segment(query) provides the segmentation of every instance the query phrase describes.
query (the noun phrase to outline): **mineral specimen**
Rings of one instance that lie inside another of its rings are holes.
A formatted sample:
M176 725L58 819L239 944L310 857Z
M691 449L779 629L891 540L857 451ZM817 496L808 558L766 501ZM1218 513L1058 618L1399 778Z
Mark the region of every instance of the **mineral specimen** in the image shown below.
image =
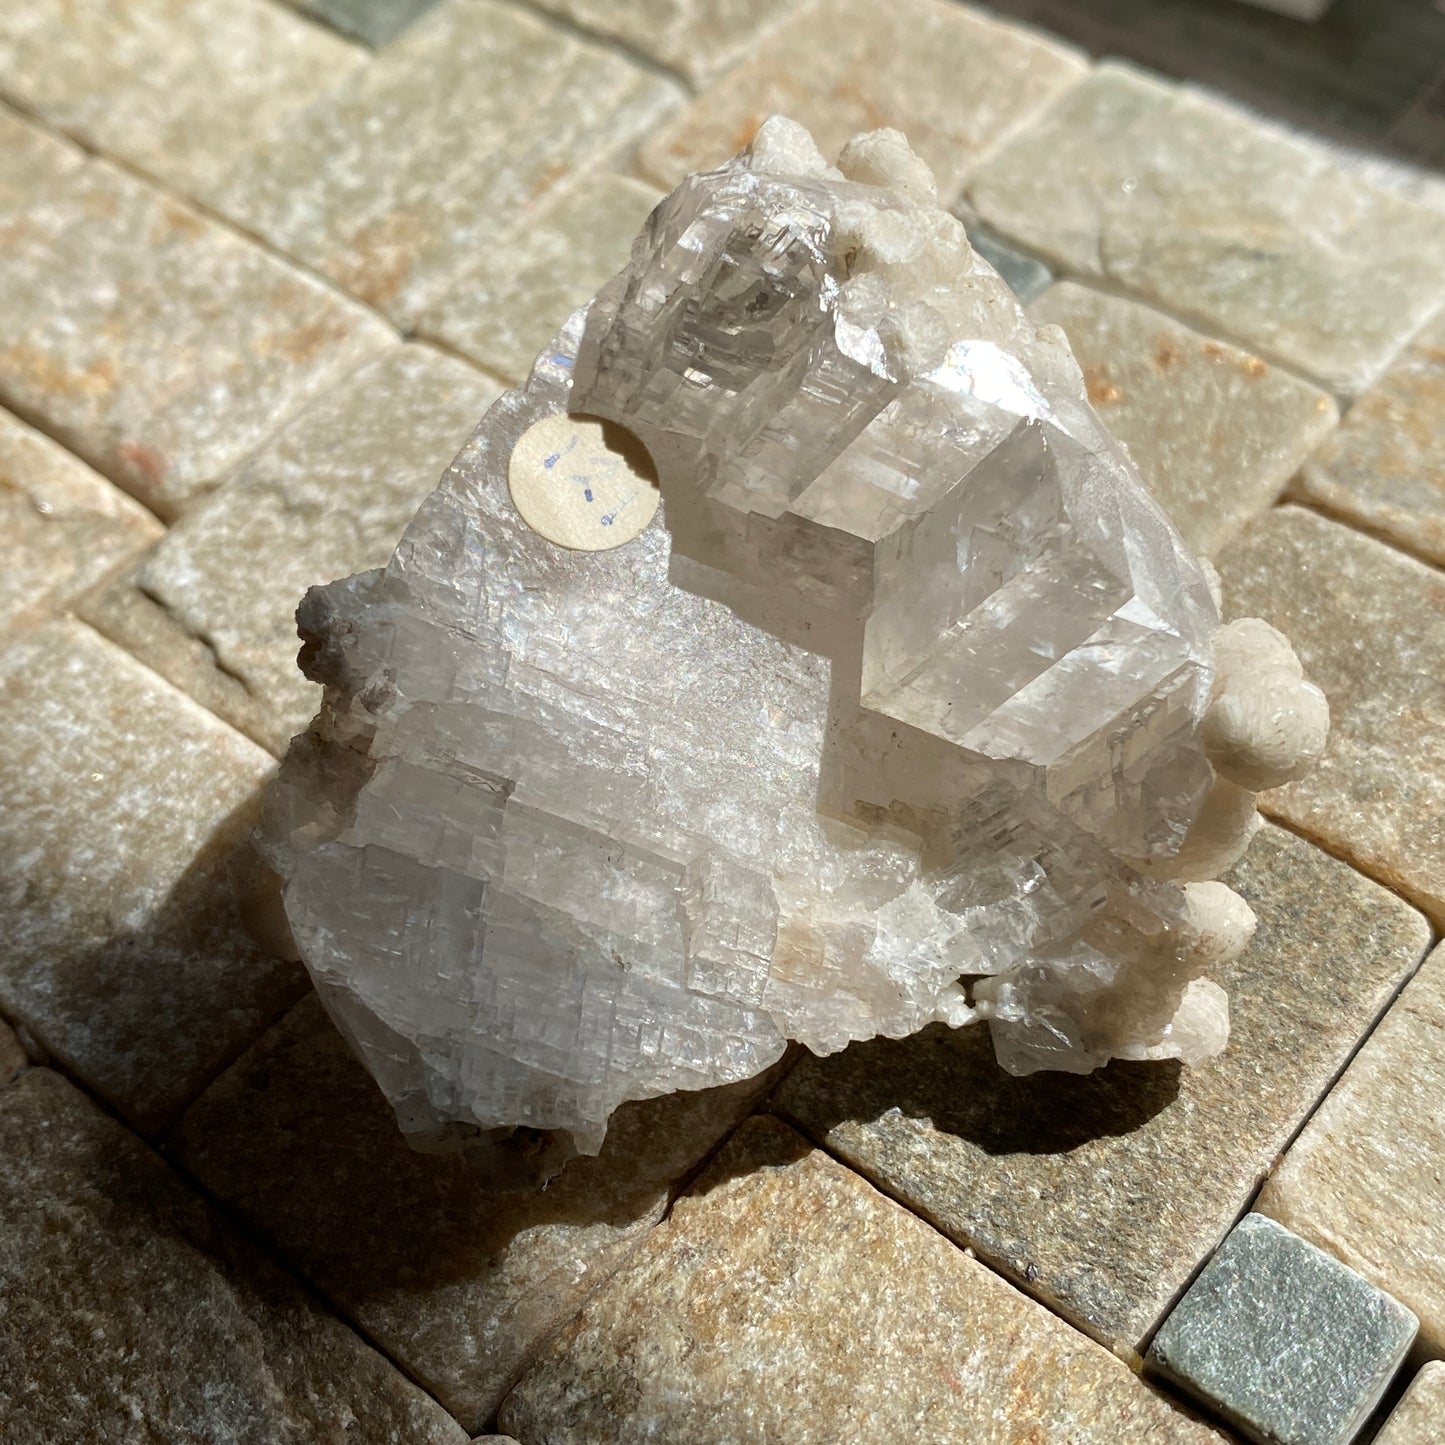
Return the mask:
M936 198L931 175L895 131L858 136L829 168L804 129L776 117L727 165L687 179L653 211L624 271L542 351L527 382L495 403L383 569L312 590L299 611L303 669L327 688L319 718L292 746L271 799L263 847L283 879L286 914L323 1000L421 1147L478 1147L539 1178L573 1151L595 1153L621 1101L755 1076L796 1040L821 1053L867 1037L987 1020L1004 1069L1089 1071L1111 1058L1205 1060L1227 1042L1227 999L1204 975L1246 944L1254 918L1215 875L1242 854L1256 820L1252 791L1298 776L1321 751L1328 714L1281 635L1256 620L1220 627L1210 568L1191 557L1087 402L1063 333L1034 327Z

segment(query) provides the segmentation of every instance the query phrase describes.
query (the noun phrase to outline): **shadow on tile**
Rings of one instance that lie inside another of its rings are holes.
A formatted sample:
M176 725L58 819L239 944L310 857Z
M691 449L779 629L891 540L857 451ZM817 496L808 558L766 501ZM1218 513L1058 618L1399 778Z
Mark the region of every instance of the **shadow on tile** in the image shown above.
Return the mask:
M506 1194L487 1188L463 1156L419 1155L404 1142L389 1106L312 994L190 1108L167 1143L167 1151L437 1396L470 1430L480 1429L544 1337L573 1313L585 1294L613 1272L664 1213L673 1190L756 1103L777 1076L625 1105L615 1114L601 1155L574 1161L545 1189Z
M104 844L126 862L87 865L97 839L59 839L64 856L29 860L23 897L0 928L0 940L9 940L0 967L0 990L48 1053L100 1095L138 1131L152 1140L175 1122L183 1109L306 991L305 973L297 965L272 958L253 943L242 925L231 881L230 859L255 822L258 797L254 794L212 822L182 804L183 816L161 799L142 799L137 815L122 819ZM183 850L191 854L180 874L167 882L167 868Z

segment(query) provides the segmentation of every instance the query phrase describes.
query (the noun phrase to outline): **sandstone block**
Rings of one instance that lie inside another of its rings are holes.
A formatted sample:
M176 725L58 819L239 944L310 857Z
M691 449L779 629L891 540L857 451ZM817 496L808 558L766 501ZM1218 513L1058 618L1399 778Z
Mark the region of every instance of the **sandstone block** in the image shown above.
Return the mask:
M151 514L62 448L6 412L0 411L0 620L0 628L11 628L65 606L158 538L164 531Z
M93 162L49 178L25 194L0 190L0 217L7 239L0 251L0 402L44 430L168 520L209 489L308 398L332 385L394 340L391 331L361 309L227 229L103 163Z
M1444 317L1427 328L1350 411L1345 426L1306 465L1300 477L1299 496L1436 564L1445 565L1445 366L1445 321Z
M1261 807L1416 901L1438 924L1445 923L1445 667L1445 581L1439 572L1355 531L1298 508L1285 506L1259 516L1219 558L1226 616L1260 616L1288 636L1308 676L1328 695L1331 718L1329 743L1321 763L1307 778L1261 795Z
M57 621L23 632L0 657L0 1007L142 1132L156 1134L228 1062L288 1006L305 985L298 968L266 958L244 935L227 869L230 856L254 827L258 786L273 767L270 757L81 624Z
M659 196L657 189L630 178L608 174L587 175L557 194L516 234L501 257L490 255L465 268L452 288L420 319L419 332L445 343L502 376L515 380L525 376L538 352L549 341L572 310L585 303L626 264L632 242Z
M1107 64L993 156L970 181L969 200L984 219L1063 270L1125 288L1203 328L1315 377L1336 394L1353 395L1366 388L1440 303L1445 287L1445 233L1436 212L1372 187L1340 167L1324 147L1289 135L1211 97L1170 85L1127 67Z
M1045 292L1029 308L1033 320L1062 326L1084 371L1090 400L1115 436L1125 443L1145 480L1193 549L1214 556L1250 517L1273 504L1306 457L1334 427L1339 411L1329 394L1237 348L1184 327L1151 308L1066 281Z
M1445 948L1437 948L1405 989L1312 1118L1264 1188L1257 1208L1348 1264L1409 1307L1420 1319L1422 1344L1431 1355L1445 1354L1445 1245L1440 1226L1445 1216L1445 1124L1438 1105L1445 1087Z
M58 1074L34 1068L0 1095L0 1270L0 1434L17 1445L68 1445L78 1441L183 1440L233 1441L240 1445L295 1445L352 1438L382 1445L464 1445L465 1435L440 1407L339 1321L321 1311L284 1273L213 1214L161 1161Z
M292 112L339 82L364 59L365 52L266 0L124 0L28 0L0 11L0 92L47 122L175 187L189 191Z
M278 755L294 733L303 730L319 706L321 692L297 668L296 607L309 586L385 563L403 529L499 390L465 364L418 345L393 349L317 400L245 462L218 492L180 521L145 559L85 604L85 618L179 688Z
M499 223L516 226L556 184L622 153L682 99L679 88L602 47L582 42L517 7L488 0L450 0L431 10L359 72L244 157L207 197L220 211L411 329L423 311L479 260L494 257Z
M1424 919L1391 894L1289 834L1267 827L1226 881L1244 896L1260 921L1251 947L1218 978L1231 997L1232 1041L1222 1058L1199 1066L1116 1063L1088 1078L1043 1074L1017 1080L1001 1073L986 1038L936 1029L909 1041L875 1040L826 1059L804 1058L779 1091L778 1106L832 1150L1079 1327L1121 1352L1138 1349L1199 1263L1223 1237L1293 1133L1424 951L1430 937Z
M1124 1439L1203 1442L1221 1437L1147 1388L1123 1363L1017 1292L927 1225L773 1119L748 1121L625 1268L587 1302L504 1403L500 1423L519 1438L598 1445L642 1439L695 1440L726 1438L817 1442L915 1439L973 1445L1009 1445L1022 1439L1114 1445Z
M769 1087L773 1076L722 1089L680 1093L619 1109L600 1157L575 1161L544 1191L499 1194L479 1179L463 1157L416 1154L403 1140L390 1108L313 998L307 1000L207 1092L184 1117L170 1144L186 1167L473 1430L483 1425L545 1337L572 1314L585 1296L621 1264L662 1215L673 1183L687 1173Z
M1085 75L1087 66L1077 52L1020 28L942 0L903 0L883 10L865 0L811 0L773 30L742 64L721 79L642 148L641 165L645 175L670 189L686 172L714 167L745 145L768 115L783 114L807 126L829 161L855 133L886 126L898 128L934 171L945 203L956 197L964 176L985 154Z

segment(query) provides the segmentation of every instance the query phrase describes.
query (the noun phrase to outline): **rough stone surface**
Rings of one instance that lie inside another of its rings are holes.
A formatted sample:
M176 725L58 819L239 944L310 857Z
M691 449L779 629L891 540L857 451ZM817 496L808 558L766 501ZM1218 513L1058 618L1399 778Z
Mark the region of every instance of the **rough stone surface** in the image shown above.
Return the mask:
M986 1043L972 1032L934 1030L911 1040L856 1045L831 1060L805 1059L784 1083L777 1104L832 1150L1081 1327L1117 1349L1137 1349L1191 1273L1225 1233L1289 1138L1424 950L1430 936L1424 919L1393 896L1291 835L1266 827L1228 881L1242 893L1261 920L1251 948L1220 976L1232 1000L1232 1041L1223 1057L1199 1068L1117 1063L1086 1080L1053 1076L1014 1080L999 1073Z
M296 607L311 584L384 563L414 511L498 392L497 386L464 364L419 345L392 349L316 401L238 468L221 490L180 521L139 565L86 603L84 617L164 677L271 751L279 753L315 712L321 692L297 671Z
M558 182L624 150L682 99L677 88L606 49L579 41L518 8L488 0L452 0L430 11L351 79L310 107L218 181L210 198L222 212L410 328L429 305L495 247L499 217L511 228Z
M373 47L380 47L389 43L439 0L288 0L294 7L345 36L358 40Z
M0 1088L3 1088L14 1080L29 1063L28 1055L13 1030L8 1024L0 1020Z
M1413 1310L1421 1321L1421 1342L1431 1355L1445 1355L1445 1171L1445 1122L1439 1106L1445 1095L1445 949L1437 948L1383 1019L1267 1183L1257 1208L1347 1263Z
M1276 1445L1347 1445L1374 1408L1405 1357L1416 1332L1416 1319L1408 1310L1336 1260L1260 1214L1249 1214L1237 1225L1161 1327L1150 1348L1147 1364L1243 1430L1252 1439Z
M1033 320L1062 326L1084 371L1090 400L1115 436L1125 444L1143 477L1191 547L1212 557L1250 517L1274 503L1302 462L1336 424L1339 410L1330 395L1246 352L1187 329L1153 309L1067 281L1052 288L1029 306Z
M242 934L227 870L228 857L254 824L257 789L273 764L269 756L169 688L145 668L80 624L55 622L27 631L0 656L0 919L0 1007L143 1132L156 1132L297 996L305 982L297 967L265 958Z
M181 189L190 190L288 114L337 83L364 58L364 52L266 0L60 0L27 0L0 8L0 92L50 124Z
M231 232L103 163L93 162L38 183L25 197L0 191L0 223L7 239L0 249L0 399L168 519L208 488L311 395L335 383L392 340L391 331L355 306Z
M488 1189L463 1159L418 1155L402 1141L389 1108L314 999L308 999L191 1107L168 1146L209 1190L231 1207L472 1430L485 1423L540 1341L573 1313L585 1295L617 1268L663 1213L670 1190L745 1113L771 1078L720 1090L684 1093L621 1109L602 1155L573 1165L543 1192L498 1193Z
M581 178L550 199L522 229L463 269L456 284L421 319L418 329L423 336L434 337L512 381L525 376L538 352L554 336L559 322L587 299L626 264L631 244L660 194L655 188L630 178L597 172Z
M1445 565L1445 383L1445 317L1428 328L1352 408L1340 433L1305 466L1300 478L1299 496L1438 564Z
M1226 615L1259 615L1289 636L1309 675L1327 694L1332 719L1328 749L1312 776L1261 796L1261 806L1414 900L1440 925L1445 925L1445 667L1445 580L1440 573L1366 536L1298 508L1285 506L1259 517L1219 559Z
M1419 1370L1402 1399L1390 1415L1383 1429L1375 1437L1373 1445L1439 1445L1445 1426L1445 1363L1437 1360L1428 1363Z
M63 449L6 412L0 410L0 629L10 628L64 606L161 535L163 529L147 511Z
M81 1441L225 1441L243 1445L294 1445L354 1439L384 1445L464 1445L466 1435L439 1407L341 1323L320 1311L282 1272L234 1234L149 1151L57 1074L36 1068L0 1094L0 1293L0 1434L14 1445L69 1445Z
M636 0L620 5L610 0L535 0L540 9L559 14L588 29L611 37L696 81L703 81L734 63L795 7L797 0Z
M30 195L64 173L77 169L84 163L85 155L78 148L23 120L8 109L0 105L0 208L9 214L24 204Z
M885 126L897 127L936 174L942 198L952 201L969 169L994 146L1087 72L1080 55L1039 35L940 0L900 0L884 9L866 0L816 0L795 11L744 61L642 147L643 173L670 189L687 172L716 166L747 143L769 114L782 114L804 124L830 158L855 133Z
M1356 394L1367 386L1440 302L1445 285L1445 236L1436 213L1371 187L1339 168L1325 149L1273 129L1218 101L1114 64L1102 68L983 166L969 185L969 199L983 218L1063 270L1126 288L1215 334L1223 335L1317 378L1338 394Z
M1221 1438L1146 1387L1117 1359L1075 1332L775 1120L755 1119L745 1125L631 1260L564 1329L503 1405L500 1424L523 1440L599 1445L643 1439L818 1442L909 1439L989 1445L1019 1442L1209 1441Z

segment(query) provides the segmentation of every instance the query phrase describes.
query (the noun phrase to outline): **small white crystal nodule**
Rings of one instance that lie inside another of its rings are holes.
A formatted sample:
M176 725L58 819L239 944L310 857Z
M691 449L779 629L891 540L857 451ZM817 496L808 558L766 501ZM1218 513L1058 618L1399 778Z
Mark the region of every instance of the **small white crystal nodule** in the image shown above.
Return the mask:
M421 1147L490 1147L532 1179L599 1145L620 1102L748 1078L778 1059L791 1038L823 1053L869 1037L987 1019L1004 1069L1089 1071L1111 1058L1204 1060L1227 1042L1227 999L1204 975L1237 955L1254 927L1247 905L1211 878L1241 853L1256 822L1251 788L1295 776L1319 755L1327 712L1281 636L1251 620L1221 631L1209 570L1191 556L1091 408L1063 334L1035 328L935 197L931 176L895 131L857 137L829 169L805 130L776 118L728 165L687 179L654 210L625 270L542 352L528 381L496 402L383 569L311 591L300 610L304 670L328 689L321 714L291 749L271 796L263 846L284 881L286 913L322 998ZM586 466L569 459L566 414L624 427L655 463L663 508L623 546L607 547L608 507L639 500L587 421ZM578 490L557 510L508 491L509 462L525 432L550 485ZM562 547L522 520L558 516Z

